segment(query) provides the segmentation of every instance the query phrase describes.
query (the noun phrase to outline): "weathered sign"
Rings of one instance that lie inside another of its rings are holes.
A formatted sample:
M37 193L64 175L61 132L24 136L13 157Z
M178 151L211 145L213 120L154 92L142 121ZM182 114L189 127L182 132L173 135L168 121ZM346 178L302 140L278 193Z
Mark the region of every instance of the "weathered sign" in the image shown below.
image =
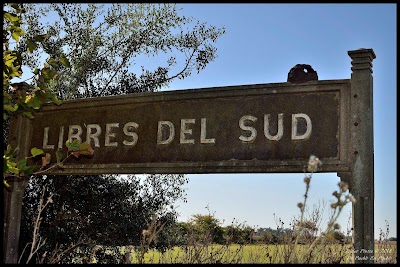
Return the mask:
M62 170L52 169L53 174L158 173L180 173L301 172L311 154L317 155L323 162L321 172L337 172L341 180L348 182L350 191L357 201L353 206L353 234L355 263L374 263L374 191L373 92L372 61L376 56L372 48L347 51L352 60L352 79L317 81L317 73L308 65L296 65L289 74L289 83L264 84L220 87L166 92L136 94L123 96L66 101L60 106L47 105L31 120L20 116L10 121L9 143L14 147L19 147L19 159L28 156L32 147L42 148L53 155L58 148L65 148L64 141L74 139L91 144L95 151L93 158L70 159ZM27 183L14 180L12 192L5 191L5 222L4 239L5 263L17 263L19 231L23 193Z
M221 87L126 95L122 96L65 101L61 106L48 105L35 115L35 119L26 121L27 148L38 147L51 154L54 162L57 148L65 149L65 140L77 139L81 142L88 142L96 151L91 158L72 158L65 163L62 174L94 173L207 173L230 172L302 172L305 164L311 154L315 154L324 161L323 171L344 171L348 169L347 157L345 152L347 141L346 134L350 80L335 80L331 81L312 81L305 84L279 83ZM61 172L54 168L54 173Z

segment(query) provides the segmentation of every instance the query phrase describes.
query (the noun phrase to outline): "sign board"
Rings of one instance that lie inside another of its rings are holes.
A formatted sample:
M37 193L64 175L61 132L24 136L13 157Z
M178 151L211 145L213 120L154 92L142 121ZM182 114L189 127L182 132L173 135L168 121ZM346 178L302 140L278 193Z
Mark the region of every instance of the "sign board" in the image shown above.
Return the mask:
M52 168L52 174L74 174L139 173L245 173L302 172L311 154L318 156L324 164L318 172L337 172L342 181L348 182L350 191L357 201L353 206L353 238L355 263L374 263L374 176L373 93L372 61L376 57L373 50L361 48L347 52L351 59L351 79L341 80L309 81L301 84L282 83L233 86L140 94L66 101L61 106L45 105L33 120L19 116L10 120L9 144L20 149L19 159L28 156L32 147L43 148L47 153L51 153L54 164L55 152L59 147L65 150L64 141L75 139L89 143L96 149L92 158L73 158L65 164L63 170ZM18 263L18 242L23 192L26 184L20 181L14 181L13 191L5 191L4 247L5 263Z
M89 142L95 152L91 158L81 157L68 159L62 172L54 168L52 174L156 173L179 173L302 172L311 154L318 156L324 163L321 172L347 171L349 167L346 149L348 145L348 126L350 86L350 80L326 80L324 81L311 81L303 84L281 83L232 86L137 94L66 101L60 106L46 105L35 115L35 119L26 121L24 130L25 146L28 151L33 147L41 148L52 156L55 163L55 151L59 148L66 150L64 141L78 139L82 142Z

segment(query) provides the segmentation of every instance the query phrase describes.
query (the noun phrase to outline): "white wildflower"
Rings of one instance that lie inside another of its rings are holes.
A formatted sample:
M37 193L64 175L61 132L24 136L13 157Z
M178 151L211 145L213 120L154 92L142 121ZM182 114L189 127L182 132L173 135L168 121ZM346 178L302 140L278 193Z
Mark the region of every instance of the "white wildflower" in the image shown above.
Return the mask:
M308 163L308 168L307 168L309 172L313 172L312 173L317 171L319 166L323 165L322 164L322 163L319 159L319 158L314 155L311 155Z

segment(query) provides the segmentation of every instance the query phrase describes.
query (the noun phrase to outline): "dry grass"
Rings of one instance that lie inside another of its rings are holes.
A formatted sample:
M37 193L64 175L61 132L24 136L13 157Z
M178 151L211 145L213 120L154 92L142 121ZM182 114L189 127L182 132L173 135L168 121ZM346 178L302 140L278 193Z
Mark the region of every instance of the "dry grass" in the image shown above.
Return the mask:
M286 249L285 245L240 245L236 244L226 245L214 245L205 246L193 246L175 247L168 250L164 253L151 249L145 253L142 263L156 263L167 264L171 263L176 264L189 263L187 264L200 263L229 263L227 264L237 263L241 264L246 263L259 263L263 264L286 263L285 258ZM324 251L324 256L319 258L315 257L308 263L341 263L339 264L353 263L352 247L350 244L342 245L328 245L317 245L313 254L319 254ZM375 263L397 263L397 246L396 242L388 242L384 251L377 242L375 246ZM132 250L130 254L130 263L139 263L139 259L141 255ZM298 245L294 253L301 254L308 250L308 245Z

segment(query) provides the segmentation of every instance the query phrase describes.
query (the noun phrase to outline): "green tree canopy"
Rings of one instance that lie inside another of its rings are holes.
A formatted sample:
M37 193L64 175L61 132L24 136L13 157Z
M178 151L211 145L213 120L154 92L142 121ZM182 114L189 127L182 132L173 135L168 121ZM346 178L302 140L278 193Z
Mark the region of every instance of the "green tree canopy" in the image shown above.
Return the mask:
M199 72L217 57L215 43L226 30L202 23L193 18L180 15L176 6L171 4L113 4L109 5L91 4L62 4L34 5L27 5L26 19L28 23L25 31L29 37L43 31L49 32L50 36L37 51L27 58L30 66L34 67L39 60L42 51L52 55L61 55L69 60L71 68L62 71L53 86L63 99L70 98L112 95L140 92L155 91L168 84L175 79L183 79L189 76L194 72ZM25 43L21 48L29 44Z
M205 240L209 239L211 242L220 244L224 243L224 238L223 236L224 232L220 221L211 214L205 215L197 214L193 214L190 222L193 228L194 234L201 240Z

